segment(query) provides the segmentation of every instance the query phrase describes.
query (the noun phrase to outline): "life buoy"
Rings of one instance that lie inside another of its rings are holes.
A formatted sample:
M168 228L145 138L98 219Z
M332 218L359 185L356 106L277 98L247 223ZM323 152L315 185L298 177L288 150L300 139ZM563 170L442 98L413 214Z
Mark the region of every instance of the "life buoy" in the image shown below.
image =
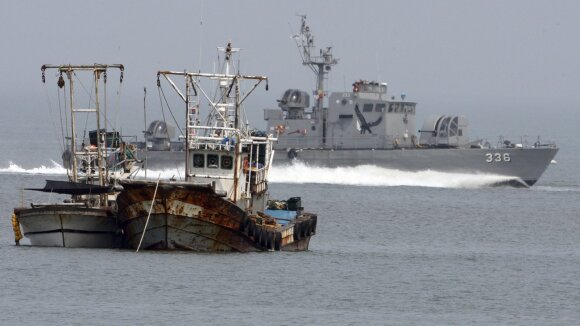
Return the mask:
M284 134L285 130L285 125L277 125L275 128L276 132L279 134Z

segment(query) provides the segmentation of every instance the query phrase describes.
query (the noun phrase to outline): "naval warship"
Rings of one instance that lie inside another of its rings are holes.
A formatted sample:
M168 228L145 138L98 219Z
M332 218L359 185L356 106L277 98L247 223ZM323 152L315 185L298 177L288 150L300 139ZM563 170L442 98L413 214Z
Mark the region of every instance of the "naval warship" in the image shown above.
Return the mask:
M415 135L416 102L405 101L405 94L398 99L387 96L387 83L359 80L352 83L352 91L330 93L326 106L324 100L327 94L324 88L324 82L332 67L338 63L330 47L320 50L319 55L315 55L314 38L306 21L306 16L301 16L301 30L294 38L302 56L303 63L315 72L317 80L317 88L313 93L314 106L310 107L310 93L297 89L288 89L278 101L279 109L264 109L268 130L279 139L274 148L276 152L273 164L278 165L298 160L310 165L333 167L343 166L374 165L381 167L406 171L420 171L427 170L443 172L498 175L507 177L503 183L515 186L532 186L537 181L556 155L558 148L554 143L542 143L539 138L532 143L527 141L515 142L501 139L496 146L486 141L469 139L468 119L461 115L439 115L428 118Z
M338 63L330 47L320 50L319 55L315 55L314 38L306 21L306 16L301 16L301 28L299 33L293 36L300 51L304 65L312 69L316 73L317 89L312 93L315 104L310 105L310 92L298 89L287 89L278 101L279 108L263 110L268 132L279 139L274 145L274 167L299 161L312 166L329 167L371 165L404 171L428 171L505 176L505 181L497 183L521 187L528 187L536 183L558 152L558 147L553 143L543 143L540 139L512 141L500 138L496 145L484 140L470 140L468 119L461 115L444 115L432 116L426 120L416 134L416 103L405 99L405 94L397 98L387 95L387 83L363 80L353 82L351 91L327 93L324 84L332 67ZM179 128L174 128L165 121L152 121L145 133L145 141L135 143L139 150L139 158L144 159L147 169L183 168L184 146L185 133Z

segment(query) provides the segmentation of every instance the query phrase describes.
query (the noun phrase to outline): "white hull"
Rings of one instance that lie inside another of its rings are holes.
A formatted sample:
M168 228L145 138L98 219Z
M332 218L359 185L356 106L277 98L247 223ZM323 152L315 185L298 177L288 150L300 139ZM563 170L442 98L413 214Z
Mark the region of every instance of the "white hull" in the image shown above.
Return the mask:
M90 208L83 206L57 205L47 205L25 209L16 209L15 212L22 229L23 236L29 239L31 245L36 246L79 248L117 248L120 243L120 234L116 219L109 209L99 208Z

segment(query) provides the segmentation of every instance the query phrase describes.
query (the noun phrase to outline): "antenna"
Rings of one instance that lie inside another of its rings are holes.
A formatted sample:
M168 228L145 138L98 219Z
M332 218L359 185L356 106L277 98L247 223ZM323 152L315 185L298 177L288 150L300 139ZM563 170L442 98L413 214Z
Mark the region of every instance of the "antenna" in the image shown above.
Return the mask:
M199 33L199 60L198 67L199 71L201 71L202 57L202 47L203 41L202 43L203 37L203 1L204 0L200 1L200 19L199 26L200 24Z
M338 60L333 57L332 51L332 47L330 46L320 50L320 55L318 56L312 55L315 48L314 41L314 37L311 33L310 27L306 24L306 15L298 15L301 19L301 26L300 33L292 36L296 43L299 49L302 48L302 55L303 65L307 66L316 74L317 80L317 88L315 92L316 105L313 111L317 120L322 116L322 137L323 147L326 143L326 110L324 110L324 103L323 103L325 95L324 84L324 79L326 79L333 66L337 64Z
M145 161L144 166L145 174L145 178L147 178L147 150L148 152L147 145L147 126L146 107L146 93L147 95L146 87L143 87L144 94L143 95L143 100L144 120L144 125L145 149Z

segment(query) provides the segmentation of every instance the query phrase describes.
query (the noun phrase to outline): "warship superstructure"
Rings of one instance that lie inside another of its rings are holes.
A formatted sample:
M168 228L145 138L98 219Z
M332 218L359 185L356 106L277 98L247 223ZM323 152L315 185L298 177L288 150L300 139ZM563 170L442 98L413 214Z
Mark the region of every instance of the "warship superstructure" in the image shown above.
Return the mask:
M531 143L503 140L495 146L484 140L470 140L468 119L461 115L440 115L431 117L425 121L416 134L417 127L415 123L416 103L406 100L404 94L398 99L387 95L387 83L359 79L353 83L351 91L326 93L324 83L328 74L339 61L333 56L331 47L319 50L319 56L315 55L314 38L306 21L306 16L302 16L300 33L293 37L301 51L303 63L315 72L317 79L317 88L313 93L314 106L310 106L310 92L298 89L288 89L278 101L279 109L264 109L264 115L269 131L277 134L275 164L286 163L298 160L310 165L334 167L342 166L372 165L406 171L430 170L444 172L486 174L506 176L505 183L516 186L531 186L536 182L556 155L558 148L554 143L543 143L538 139ZM328 105L323 102L328 96Z

